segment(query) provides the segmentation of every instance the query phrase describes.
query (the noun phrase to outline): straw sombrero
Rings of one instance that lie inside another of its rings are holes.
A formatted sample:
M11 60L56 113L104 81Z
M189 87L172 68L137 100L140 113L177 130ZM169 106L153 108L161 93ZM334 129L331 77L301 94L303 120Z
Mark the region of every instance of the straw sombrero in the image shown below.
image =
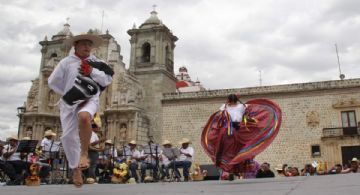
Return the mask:
M66 45L73 46L76 41L83 40L90 40L93 44L93 48L99 47L102 43L103 42L102 38L97 35L91 34L79 34L81 35L77 35L65 40L64 42Z

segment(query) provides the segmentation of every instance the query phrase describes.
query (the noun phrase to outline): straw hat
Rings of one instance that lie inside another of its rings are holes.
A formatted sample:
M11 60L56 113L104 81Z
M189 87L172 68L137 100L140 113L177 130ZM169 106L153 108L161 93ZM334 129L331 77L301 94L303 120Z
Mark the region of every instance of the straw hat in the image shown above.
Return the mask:
M54 132L50 129L50 130L45 131L44 135L45 137L50 136L56 136L56 133Z
M352 162L359 162L359 160L355 157L353 157L351 161Z
M129 143L129 144L136 145L137 145L136 141L135 140L131 140Z
M172 145L170 141L168 140L164 140L162 144L163 145Z
M99 113L95 113L94 117L93 122L97 127L101 128L102 125L101 120Z
M64 42L66 45L73 46L75 42L82 40L88 40L92 42L93 44L93 48L99 47L102 43L103 42L102 38L97 35L84 33L84 34L77 35L65 40Z
M278 164L275 168L275 170L280 171L284 170L283 169L283 165L282 164Z
M6 140L8 141L13 140L18 140L18 136L14 135L10 135Z
M189 139L187 138L181 138L183 139L179 142L180 144L191 143Z
M95 179L91 178L87 178L86 181L87 184L94 184L95 183Z
M105 144L108 144L113 145L113 143L111 139L109 139L105 141Z

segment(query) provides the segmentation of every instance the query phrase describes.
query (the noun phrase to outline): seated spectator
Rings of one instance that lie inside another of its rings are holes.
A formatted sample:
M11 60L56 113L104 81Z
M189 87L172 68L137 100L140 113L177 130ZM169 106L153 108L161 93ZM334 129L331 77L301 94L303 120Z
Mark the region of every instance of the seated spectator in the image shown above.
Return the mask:
M360 173L359 162L359 160L355 157L351 160L350 164L350 168L348 168L342 171L342 173Z
M317 175L316 170L311 164L306 164L304 168L301 173L301 176L310 176Z
M297 167L288 167L288 169L286 163L283 167L284 171L284 175L287 177L289 177L300 176L299 171Z
M241 171L240 176L244 179L251 179L256 178L256 175L260 167L259 163L253 160L254 159L249 159L244 162L244 170ZM230 174L230 180L232 179Z
M256 176L256 178L268 178L275 177L274 173L270 170L270 164L266 162L264 162L260 167L260 168L257 173Z
M338 174L342 173L343 168L341 164L336 164L335 166L331 168L328 172L328 174Z
M277 172L278 176L282 177L286 176L284 174L284 167L283 169L284 165L288 166L286 164L282 165L284 164L278 164L275 169Z

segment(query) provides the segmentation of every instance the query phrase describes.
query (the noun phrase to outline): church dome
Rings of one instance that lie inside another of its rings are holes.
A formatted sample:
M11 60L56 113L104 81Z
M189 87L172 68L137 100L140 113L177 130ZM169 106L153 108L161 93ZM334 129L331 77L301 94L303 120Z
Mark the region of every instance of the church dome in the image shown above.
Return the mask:
M183 81L180 81L176 82L176 89L183 88L184 87L188 87L192 85L188 82L186 81L181 80Z
M156 11L152 11L151 14L151 16L139 27L142 28L147 28L155 26L160 25L162 24L161 20L158 18L157 13Z
M72 37L73 35L73 34L70 30L70 25L67 23L65 23L64 26L64 28L51 38L53 39L51 40L57 40L69 37Z
M186 67L183 66L179 68L179 72L182 73L187 73L188 72Z

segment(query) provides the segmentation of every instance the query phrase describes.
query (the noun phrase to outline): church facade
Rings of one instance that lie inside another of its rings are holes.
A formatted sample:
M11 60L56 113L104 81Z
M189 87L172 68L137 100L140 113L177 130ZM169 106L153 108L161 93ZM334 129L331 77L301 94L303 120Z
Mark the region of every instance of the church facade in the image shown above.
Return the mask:
M283 123L279 133L273 144L255 159L262 161L266 161L272 164L286 163L300 167L315 160L329 163L329 166L338 163L344 163L351 157L360 157L360 140L359 119L355 117L360 115L360 79L353 79L307 83L235 89L209 90L201 90L197 92L182 92L176 89L177 79L174 72L174 58L175 42L179 39L158 18L155 10L148 19L142 24L127 31L130 37L131 48L129 69L125 68L120 46L108 31L104 35L94 29L90 32L98 34L103 39L104 43L100 48L95 49L94 54L108 63L115 71L112 84L105 90L101 96L99 112L103 123L102 130L108 139L114 139L117 148L134 139L140 144L145 144L150 140L160 143L165 139L169 140L176 145L181 138L185 137L190 138L195 149L194 161L201 164L207 164L211 162L202 150L200 143L200 137L202 129L210 115L217 110L230 92L240 94L243 101L256 98L268 98L279 104L283 112ZM20 113L19 135L23 137L27 136L40 140L46 130L51 129L57 132L58 139L62 132L57 104L60 97L48 88L47 79L59 61L68 55L71 49L64 44L64 40L72 36L69 24L65 24L63 29L49 40L46 38L40 42L42 54L38 77L33 80L24 108L24 112Z

